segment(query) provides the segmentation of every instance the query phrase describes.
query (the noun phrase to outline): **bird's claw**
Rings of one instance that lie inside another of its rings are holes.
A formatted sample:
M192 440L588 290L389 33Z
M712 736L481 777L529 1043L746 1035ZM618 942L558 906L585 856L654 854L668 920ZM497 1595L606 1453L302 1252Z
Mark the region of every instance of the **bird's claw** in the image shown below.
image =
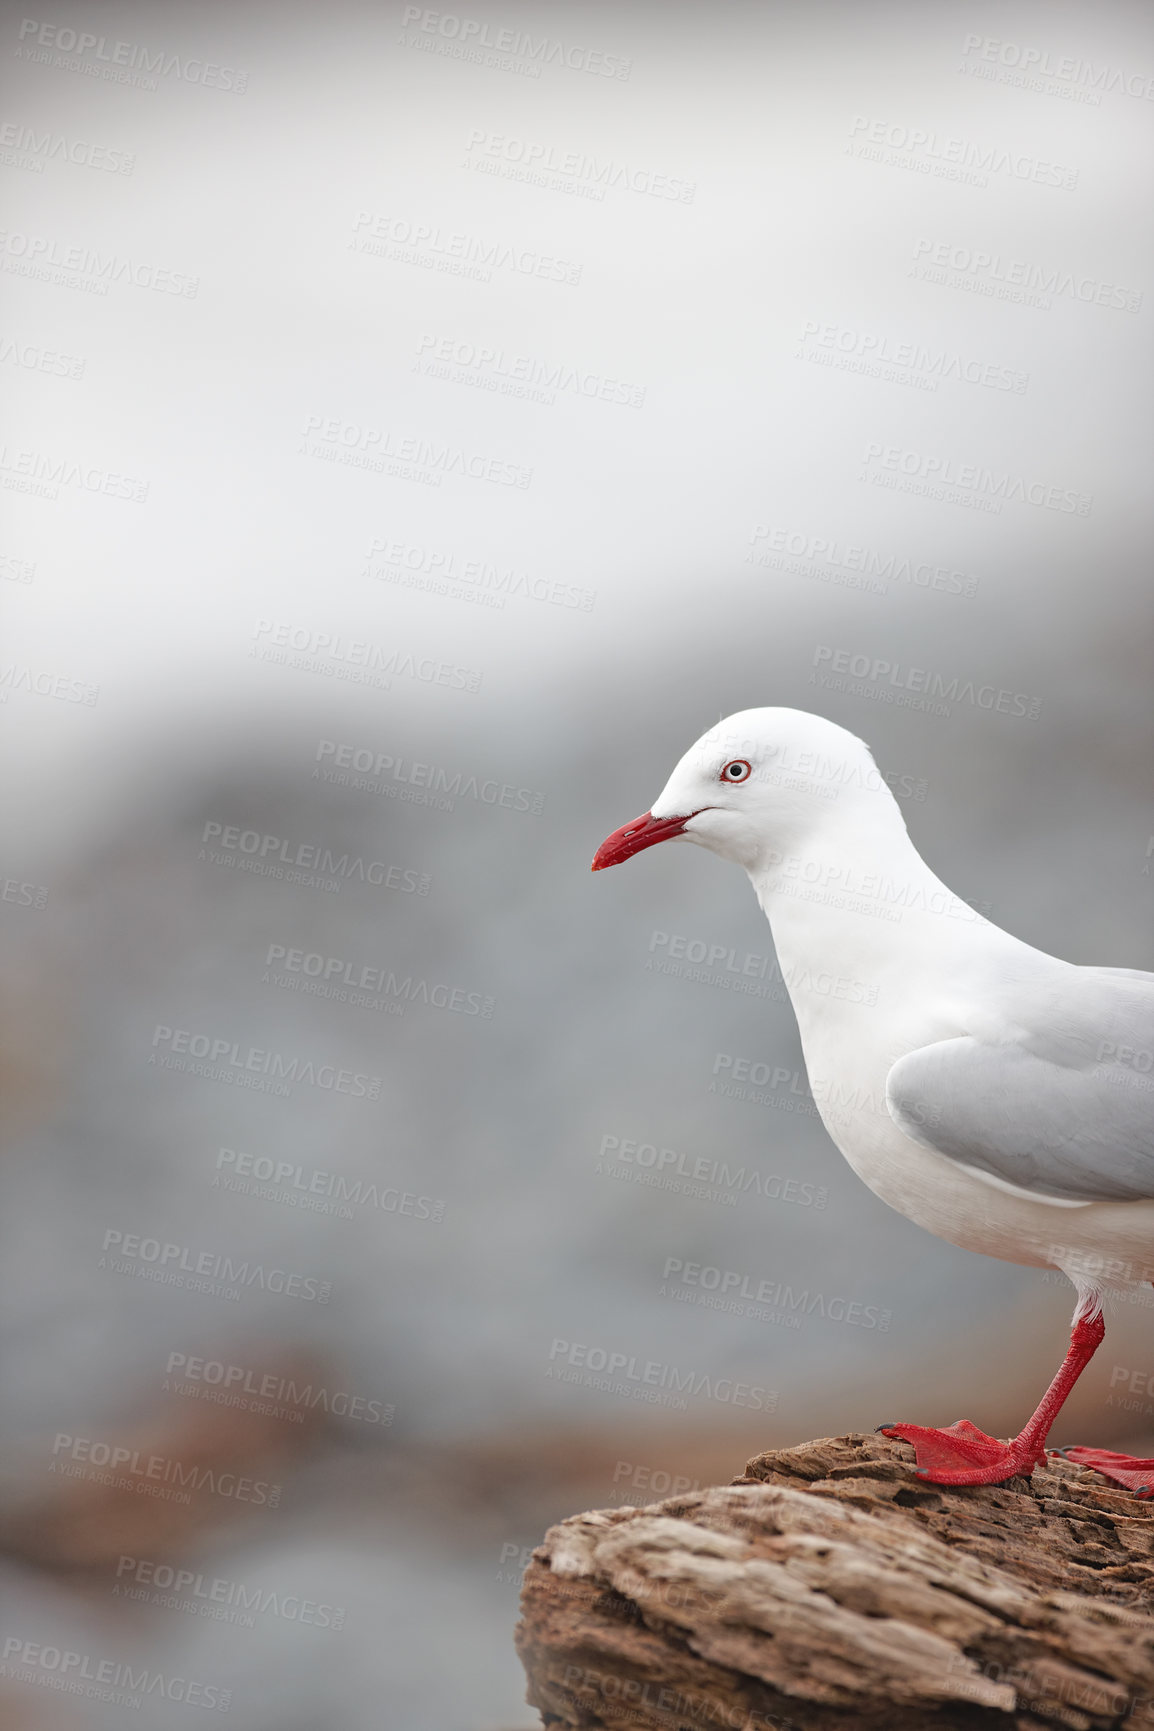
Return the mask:
M1036 1445L1023 1445L1017 1440L1006 1442L991 1437L966 1420L958 1420L951 1426L940 1429L909 1424L899 1424L882 1427L883 1433L912 1444L915 1451L917 1477L926 1482L955 1486L997 1484L1019 1475L1028 1476L1044 1457Z
M1154 1495L1154 1459L1133 1457L1107 1450L1076 1446L1069 1446L1055 1451L1073 1464L1089 1468L1098 1473L1110 1482L1145 1501Z

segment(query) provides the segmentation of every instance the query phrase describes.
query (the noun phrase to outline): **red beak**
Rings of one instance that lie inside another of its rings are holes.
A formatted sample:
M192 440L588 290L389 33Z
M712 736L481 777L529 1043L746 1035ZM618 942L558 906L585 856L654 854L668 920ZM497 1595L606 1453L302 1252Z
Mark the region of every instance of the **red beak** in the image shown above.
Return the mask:
M637 853L657 843L683 833L685 826L696 813L664 818L655 818L648 812L612 833L599 847L592 863L592 871L598 871L623 862Z

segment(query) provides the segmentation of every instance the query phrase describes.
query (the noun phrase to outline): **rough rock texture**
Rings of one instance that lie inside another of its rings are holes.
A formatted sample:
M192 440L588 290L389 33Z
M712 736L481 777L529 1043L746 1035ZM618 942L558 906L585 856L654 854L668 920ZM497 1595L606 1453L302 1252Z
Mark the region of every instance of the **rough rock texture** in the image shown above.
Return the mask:
M654 1504L578 1515L550 1530L526 1572L517 1645L529 1677L528 1701L550 1726L668 1731L860 1728L864 1731L1040 1731L1048 1727L1154 1729L1154 1504L1142 1502L1060 1459L1004 1486L955 1489L925 1485L913 1477L910 1446L874 1434L823 1440L758 1456L735 1483Z

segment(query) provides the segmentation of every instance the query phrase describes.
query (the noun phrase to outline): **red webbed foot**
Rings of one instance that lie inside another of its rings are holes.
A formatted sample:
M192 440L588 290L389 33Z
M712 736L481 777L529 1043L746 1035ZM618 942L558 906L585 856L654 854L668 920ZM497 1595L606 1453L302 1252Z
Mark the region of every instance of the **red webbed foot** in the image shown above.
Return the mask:
M1113 1483L1144 1499L1154 1496L1154 1459L1143 1459L1107 1450L1084 1447L1071 1447L1051 1451L1079 1465L1091 1468Z
M1001 1483L1019 1474L1028 1476L1036 1465L1045 1464L1044 1441L1063 1403L1104 1336L1104 1325L1100 1310L1081 1315L1081 1304L1072 1328L1069 1348L1059 1369L1022 1433L1007 1442L989 1436L968 1421L960 1420L942 1430L906 1424L878 1426L882 1433L911 1443L915 1449L918 1478L942 1485L984 1485ZM1109 1474L1126 1469L1109 1463L1125 1462L1129 1470L1150 1468L1150 1483L1154 1486L1154 1462L1135 1462L1100 1451L1073 1449L1068 1455Z
M963 1418L943 1430L911 1424L897 1424L878 1427L882 1434L909 1442L915 1449L918 1477L929 1482L947 1485L980 1485L1001 1483L1019 1474L1029 1475L1035 1465L1044 1462L1044 1453L1038 1446L1015 1439L1008 1442L991 1437Z

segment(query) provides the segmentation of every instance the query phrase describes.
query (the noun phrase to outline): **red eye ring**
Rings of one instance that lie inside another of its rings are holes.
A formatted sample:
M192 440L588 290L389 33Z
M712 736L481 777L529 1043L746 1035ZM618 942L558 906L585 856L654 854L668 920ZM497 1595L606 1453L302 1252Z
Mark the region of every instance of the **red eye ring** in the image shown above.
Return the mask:
M737 784L748 780L752 773L751 764L746 760L733 760L723 766L719 776L719 780L728 784ZM732 771L740 771L733 775Z

